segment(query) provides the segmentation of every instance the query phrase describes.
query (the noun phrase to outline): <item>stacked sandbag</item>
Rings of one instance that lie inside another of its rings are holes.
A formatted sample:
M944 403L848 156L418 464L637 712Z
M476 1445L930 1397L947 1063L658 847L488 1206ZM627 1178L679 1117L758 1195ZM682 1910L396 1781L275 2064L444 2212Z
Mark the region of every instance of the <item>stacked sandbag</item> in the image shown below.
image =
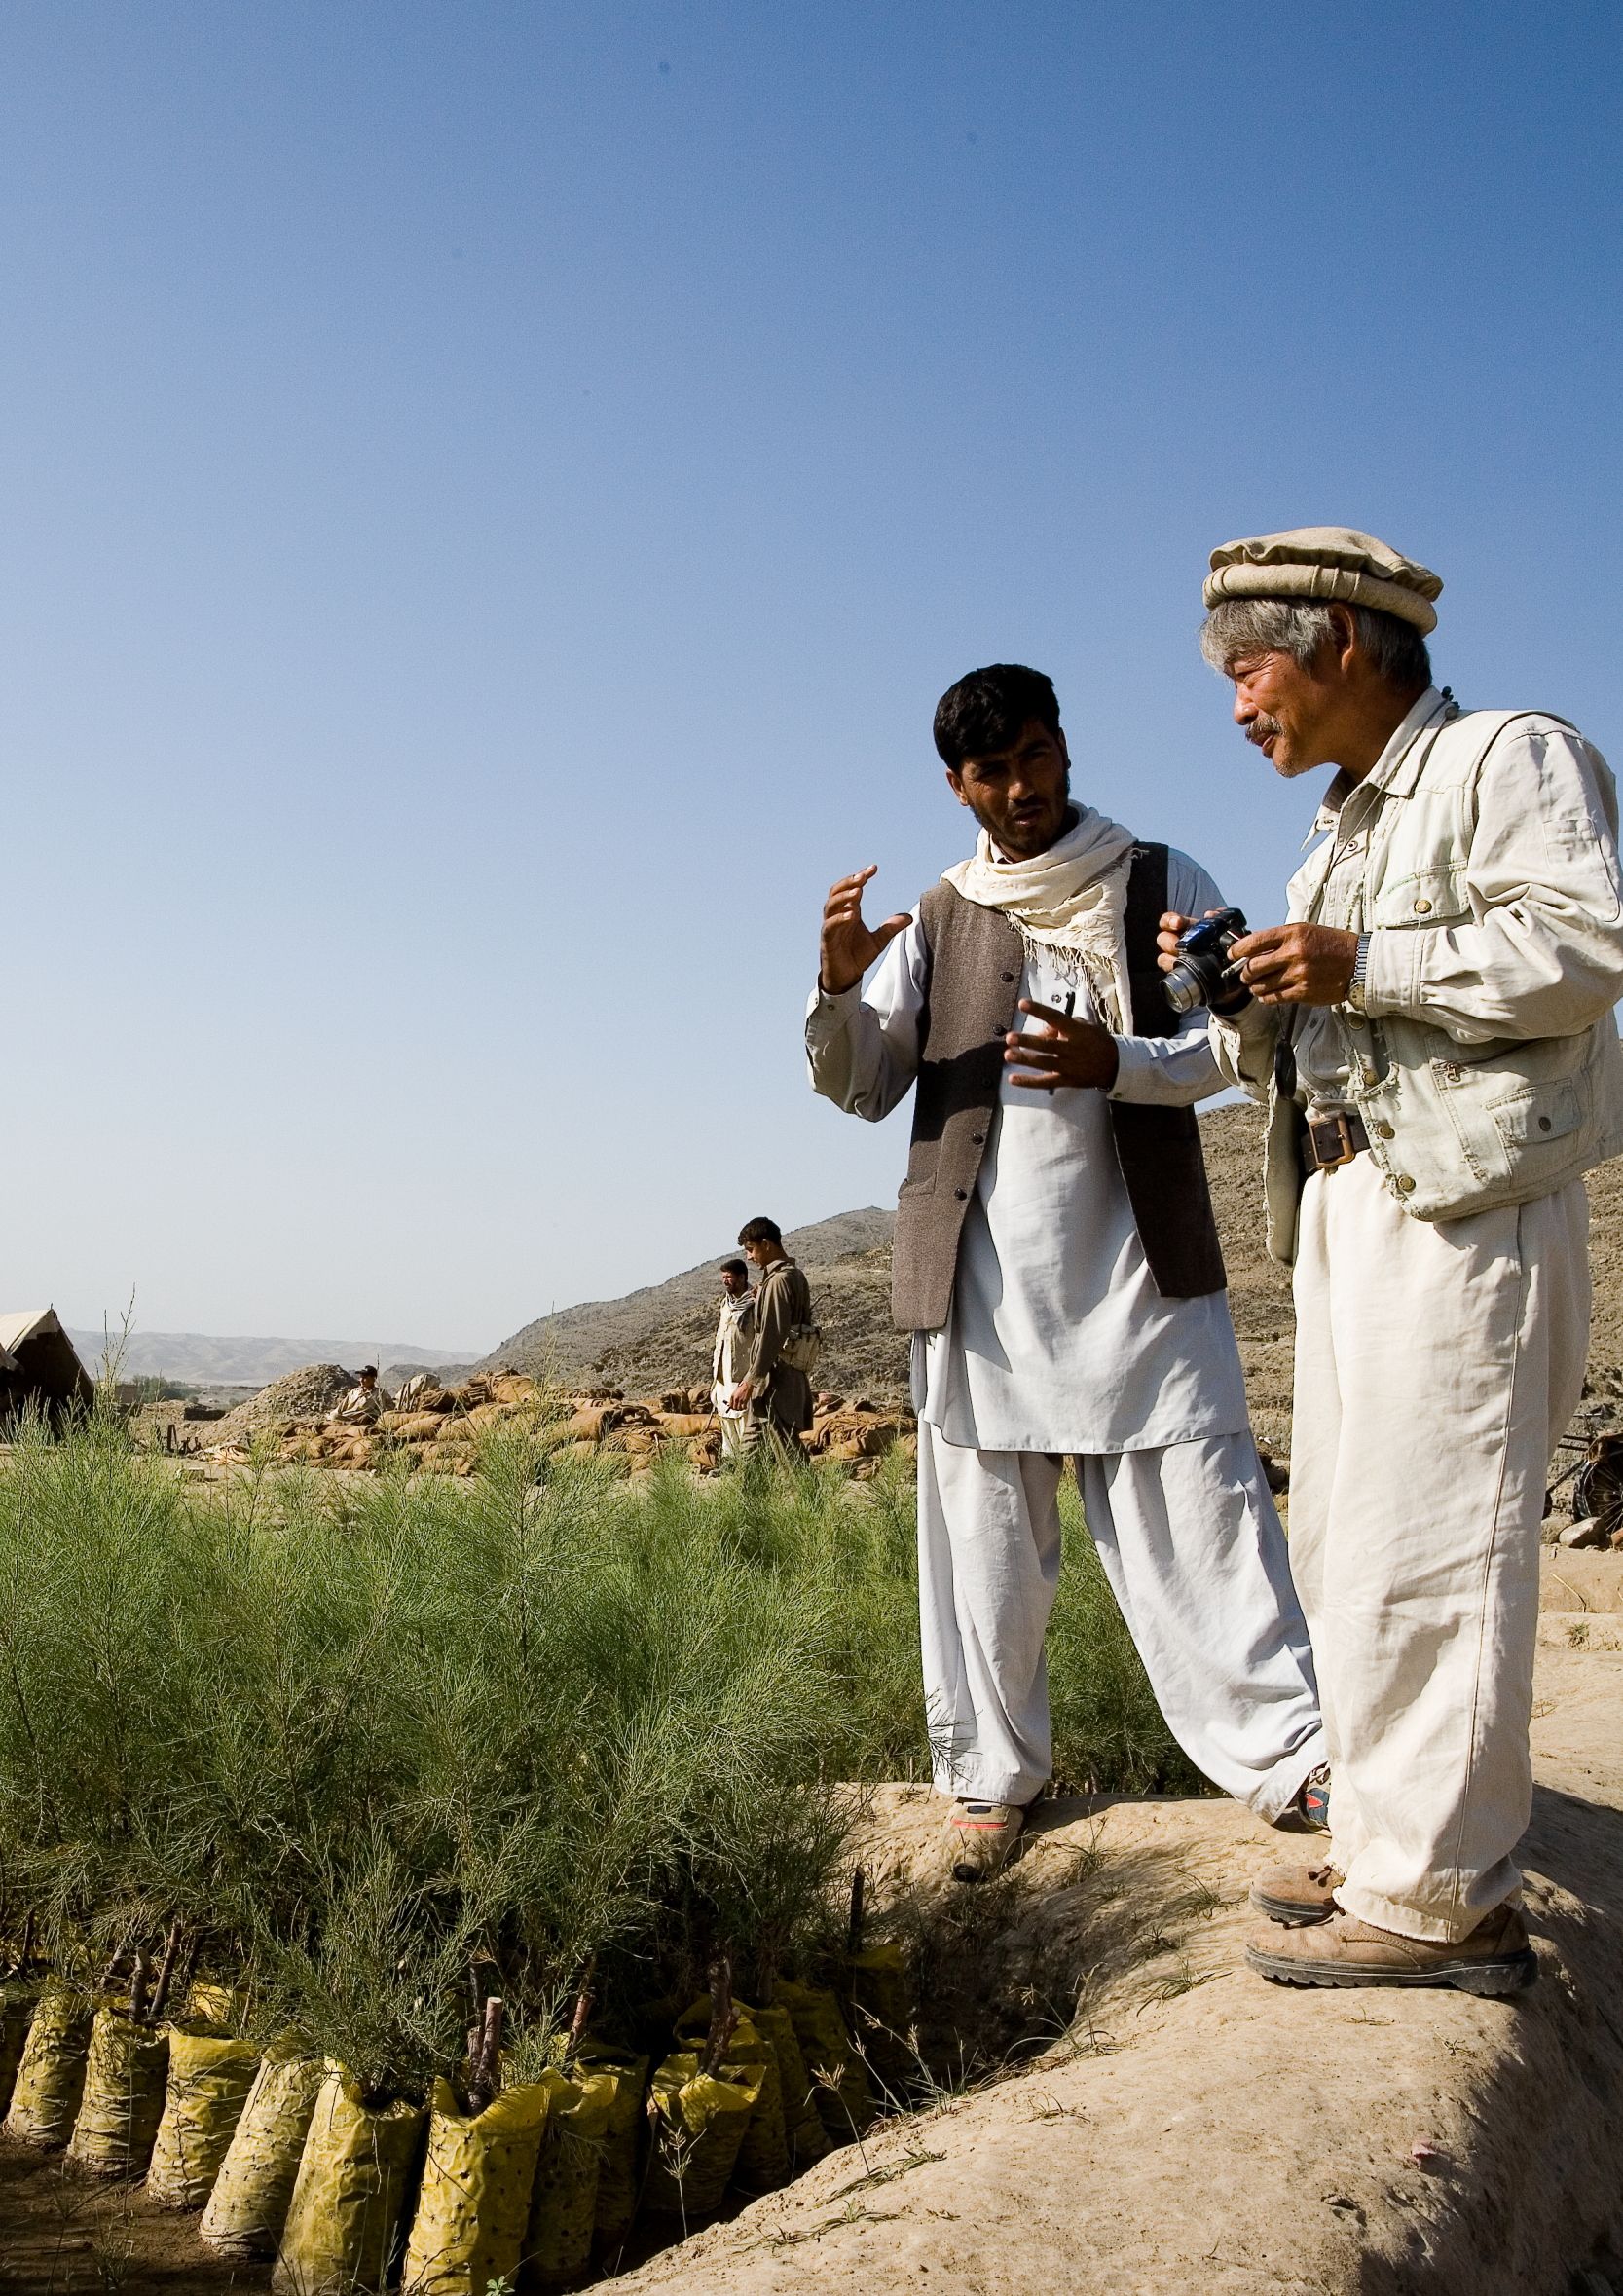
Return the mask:
M876 2110L865 2068L850 2040L835 1994L825 1988L785 1981L778 1984L776 2000L791 2018L810 2080L812 2099L830 2141L836 2147L856 2140L871 2126Z

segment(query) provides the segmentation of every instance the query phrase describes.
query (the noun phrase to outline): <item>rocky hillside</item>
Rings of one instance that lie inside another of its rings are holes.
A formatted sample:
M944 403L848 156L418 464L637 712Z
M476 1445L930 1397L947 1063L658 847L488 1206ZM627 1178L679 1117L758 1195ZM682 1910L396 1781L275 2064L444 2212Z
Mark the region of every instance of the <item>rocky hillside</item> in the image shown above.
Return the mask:
M640 1394L707 1378L719 1291L717 1265L737 1248L723 1245L713 1257L654 1286L645 1287L613 1301L586 1303L535 1319L506 1340L474 1367L475 1374L513 1370L572 1385L594 1375ZM875 1330L888 1321L888 1254L893 1215L869 1206L786 1233L785 1244L809 1275L829 1334L834 1324L844 1334L853 1373L866 1362ZM877 1246L885 1251L883 1267L868 1267L866 1262ZM875 1364L894 1362L896 1348ZM893 1366L887 1384L894 1390L897 1375Z

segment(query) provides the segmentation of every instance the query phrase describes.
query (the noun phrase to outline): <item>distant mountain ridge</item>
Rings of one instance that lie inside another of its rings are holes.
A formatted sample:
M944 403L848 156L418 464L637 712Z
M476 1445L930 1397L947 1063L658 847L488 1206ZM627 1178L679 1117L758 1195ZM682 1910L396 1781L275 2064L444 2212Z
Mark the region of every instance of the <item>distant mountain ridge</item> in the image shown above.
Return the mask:
M619 1363L642 1359L646 1342L658 1335L663 1355L665 1336L674 1326L682 1327L682 1377L671 1384L690 1384L708 1376L709 1341L698 1330L708 1316L713 1329L719 1258L730 1256L724 1246L710 1258L661 1283L640 1289L614 1300L583 1303L535 1319L501 1343L474 1367L477 1372L506 1368L574 1381L600 1370L620 1385ZM849 1283L857 1273L850 1263L891 1242L894 1213L869 1205L785 1233L785 1246L806 1271L820 1295L832 1280Z
M371 1361L382 1367L403 1362L443 1367L466 1364L465 1352L432 1350L416 1344L274 1337L219 1337L195 1333L162 1333L132 1330L120 1357L121 1376L128 1380L162 1377L189 1385L260 1387L311 1362L337 1362L352 1369ZM88 1369L97 1370L106 1352L108 1334L69 1327L69 1336Z

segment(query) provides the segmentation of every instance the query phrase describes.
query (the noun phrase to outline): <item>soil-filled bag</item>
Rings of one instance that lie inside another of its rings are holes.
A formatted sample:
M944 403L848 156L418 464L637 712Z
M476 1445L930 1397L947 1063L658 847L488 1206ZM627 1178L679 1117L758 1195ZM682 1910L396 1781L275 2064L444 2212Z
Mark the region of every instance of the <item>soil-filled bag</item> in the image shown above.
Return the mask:
M797 2172L826 2157L830 2147L812 2094L812 2085L791 2015L779 2002L751 2009L750 2018L772 2048L779 2066L787 2140L793 2168Z
M697 2054L684 2052L672 2055L653 2074L652 2094L657 2114L646 2181L646 2204L651 2213L680 2217L689 2223L714 2213L722 2204L763 2080L762 2066L726 2062L717 2075L702 2074Z
M87 2056L95 2008L89 1997L53 1987L42 1995L34 2014L18 2065L5 2126L9 2134L38 2149L65 2145L71 2135L84 2085Z
M602 2144L596 2193L594 2240L601 2250L616 2249L624 2242L635 2218L639 2197L638 2161L650 2059L587 2040L579 2044L578 2062L585 2071L611 2075L615 2087Z
M791 2166L785 2117L783 2081L775 2045L758 2027L758 2013L740 2002L735 2004L738 2014L724 2052L729 2062L759 2067L762 2075L759 2092L746 2128L735 2165L734 2181L741 2191L756 2195L777 2189L789 2180ZM712 2013L710 1996L702 1996L677 2023L677 2039L702 2051Z
M203 2206L210 2195L244 2108L260 2063L258 2047L240 2039L171 2026L167 2089L148 2169L147 2194L162 2205L183 2209Z
M292 2043L285 2041L274 2045L264 2056L229 2143L201 2222L199 2235L207 2245L244 2258L274 2253L281 2236L324 2070L321 2060L299 2053Z
M853 1955L848 1966L853 2029L868 2062L888 2089L899 2096L918 2071L916 2055L907 2038L915 2008L905 1956L900 1944L887 1941Z
M613 2072L581 2067L573 2077L552 2070L540 2076L549 2097L547 2121L539 2155L519 2284L524 2290L551 2287L576 2277L589 2261L595 2220L597 2192L607 2130L618 2085Z
M424 2108L399 2102L370 2109L353 2075L336 2065L327 2071L316 2099L270 2285L279 2296L379 2296L400 2248L426 2114Z
M166 2087L169 2042L167 2027L155 2028L134 2022L124 2009L104 2004L95 2015L87 2056L81 2102L68 2151L71 2160L92 2174L108 2178L138 2177L147 2166L163 2111Z
M876 2113L866 2071L851 2043L835 1997L830 1990L783 1981L777 1988L777 2002L788 2011L799 2042L811 2085L812 2098L827 2134L835 2146L849 2143L868 2129Z
M8 2108L40 1992L38 1985L13 1981L0 1987L0 2115Z
M537 2160L547 2121L549 2093L543 2085L527 2085L499 2093L477 2115L461 2112L450 2084L441 2078L432 2086L425 2165L405 2254L402 2296L484 2296L491 2282L511 2282L517 2273L529 2224Z

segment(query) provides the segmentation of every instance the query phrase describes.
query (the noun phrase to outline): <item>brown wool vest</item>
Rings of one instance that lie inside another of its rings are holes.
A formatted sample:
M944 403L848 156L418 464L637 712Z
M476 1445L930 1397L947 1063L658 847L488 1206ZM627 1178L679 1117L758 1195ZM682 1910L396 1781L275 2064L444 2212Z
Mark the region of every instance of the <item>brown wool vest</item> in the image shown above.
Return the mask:
M925 894L918 910L931 954L908 1168L899 1199L893 1260L893 1315L902 1329L936 1329L945 1324L953 1290L961 1232L1000 1096L1005 1034L1014 1024L1025 953L1019 933L1004 916L968 901L942 882ZM1226 1280L1194 1110L1140 1105L1109 1101L1116 1150L1150 1270L1162 1296L1187 1297L1222 1289ZM1177 1027L1157 963L1156 935L1167 902L1167 849L1163 844L1135 847L1125 905L1125 938L1135 1036L1167 1036Z

